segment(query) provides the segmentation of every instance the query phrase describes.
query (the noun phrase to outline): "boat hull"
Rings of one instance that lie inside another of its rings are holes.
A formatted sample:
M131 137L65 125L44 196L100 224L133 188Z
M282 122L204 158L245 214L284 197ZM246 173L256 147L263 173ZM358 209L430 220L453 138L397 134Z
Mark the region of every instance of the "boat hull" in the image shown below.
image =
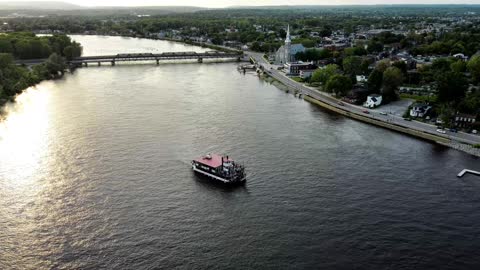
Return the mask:
M246 177L243 178L238 180L231 180L220 177L220 176L209 173L197 168L196 166L192 166L193 171L196 173L218 182L231 185L232 184L242 184L246 182Z

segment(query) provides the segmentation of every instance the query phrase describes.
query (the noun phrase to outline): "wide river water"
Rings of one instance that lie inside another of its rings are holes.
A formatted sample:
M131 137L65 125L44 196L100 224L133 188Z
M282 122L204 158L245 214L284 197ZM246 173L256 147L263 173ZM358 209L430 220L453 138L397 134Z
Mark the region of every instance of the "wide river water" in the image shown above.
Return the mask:
M472 269L480 267L480 178L468 175L459 180L455 175L464 168L480 170L480 159L440 146L333 114L283 92L250 73L244 74L237 71L237 63L165 63L158 66L151 63L81 68L59 80L44 82L21 95L6 108L5 119L0 122L0 269L285 269ZM192 174L190 160L209 152L226 153L245 164L248 170L248 180L244 187L228 188L212 184ZM204 49L170 42L114 37L72 36L84 46L84 55L136 52L199 51Z

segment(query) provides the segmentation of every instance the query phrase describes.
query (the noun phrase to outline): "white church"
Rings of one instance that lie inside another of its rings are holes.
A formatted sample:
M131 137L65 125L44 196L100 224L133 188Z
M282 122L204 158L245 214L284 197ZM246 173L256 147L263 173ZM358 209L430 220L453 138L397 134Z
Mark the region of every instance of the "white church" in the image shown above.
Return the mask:
M289 25L288 24L286 37L285 41L285 45L280 47L276 53L275 58L275 64L278 65L284 65L288 63L294 62L296 61L295 56L298 52L303 52L305 51L305 47L301 44L291 44L291 38L289 29Z

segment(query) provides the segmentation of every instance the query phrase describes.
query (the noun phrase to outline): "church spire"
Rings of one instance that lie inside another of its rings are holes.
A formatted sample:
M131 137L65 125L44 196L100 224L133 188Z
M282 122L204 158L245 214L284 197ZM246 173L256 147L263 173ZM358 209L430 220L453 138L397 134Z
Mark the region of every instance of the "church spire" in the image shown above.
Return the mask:
M290 35L289 24L287 27L287 31L286 36L285 43L291 43L291 39Z

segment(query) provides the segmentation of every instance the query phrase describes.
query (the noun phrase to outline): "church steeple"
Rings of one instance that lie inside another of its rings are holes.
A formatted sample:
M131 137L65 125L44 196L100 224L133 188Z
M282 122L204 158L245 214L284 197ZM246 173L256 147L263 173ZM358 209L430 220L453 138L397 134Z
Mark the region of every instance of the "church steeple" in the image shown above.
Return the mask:
M290 35L289 24L287 27L287 31L286 36L285 43L291 43L291 39Z

